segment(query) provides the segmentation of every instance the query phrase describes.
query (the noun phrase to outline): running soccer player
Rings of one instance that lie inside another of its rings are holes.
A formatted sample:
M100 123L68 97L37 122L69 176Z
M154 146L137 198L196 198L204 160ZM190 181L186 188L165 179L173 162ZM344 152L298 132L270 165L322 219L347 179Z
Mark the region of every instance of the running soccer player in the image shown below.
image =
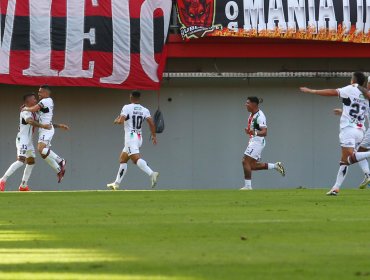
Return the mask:
M64 130L69 130L69 127L66 125L55 125L49 130L42 128L39 129L38 150L42 158L51 166L53 170L57 173L58 183L60 183L64 177L65 171L66 161L50 149L51 145L51 142L55 132L54 128L60 128ZM39 89L38 95L40 100L35 106L23 108L23 111L34 112L39 112L39 120L41 124L48 125L52 125L54 105L53 99L50 97L51 93L51 88L47 85L42 85Z
M282 176L285 176L285 170L281 162L271 163L264 163L260 162L262 152L265 146L265 138L267 134L267 129L266 118L263 112L259 109L260 99L256 97L248 97L245 105L250 115L248 119L248 127L244 129L246 133L250 138L248 146L244 154L243 161L242 161L245 179L245 185L240 190L252 190L252 185L251 181L252 175L252 171L265 170L275 170L279 172Z
M369 106L368 96L363 94L359 89L359 85L364 85L366 78L362 72L355 72L352 76L350 85L339 89L332 89L316 90L304 87L299 88L302 92L307 93L324 96L334 96L342 99L343 107L340 122L340 132L339 136L342 152L341 159L336 181L334 185L328 193L327 191L327 195L338 195L341 186L348 172L348 166L353 163L365 159L362 154L358 159L354 154L355 150L362 141L364 137L364 133L365 127L364 123Z
M19 131L16 138L17 155L17 159L8 169L0 180L0 191L4 191L5 189L7 179L18 169L26 163L26 165L19 190L20 191L29 191L28 182L34 166L35 162L35 151L32 140L33 136L33 127L37 127L42 128L46 130L51 130L51 124L41 124L37 121L37 117L35 113L26 112L25 110L20 113L19 124ZM35 94L31 93L23 96L24 105L29 107L33 106L37 104L37 100Z
M133 91L130 96L131 104L125 105L122 109L121 114L114 120L114 124L124 124L125 136L125 145L120 157L120 164L116 178L114 182L106 185L109 189L116 190L118 189L127 171L129 158L135 164L151 178L151 185L153 189L156 186L159 173L154 171L147 165L146 161L141 158L139 149L142 145L143 138L142 133L142 123L146 120L151 131L151 138L154 145L157 145L156 130L153 120L148 109L139 104L141 95L139 91Z

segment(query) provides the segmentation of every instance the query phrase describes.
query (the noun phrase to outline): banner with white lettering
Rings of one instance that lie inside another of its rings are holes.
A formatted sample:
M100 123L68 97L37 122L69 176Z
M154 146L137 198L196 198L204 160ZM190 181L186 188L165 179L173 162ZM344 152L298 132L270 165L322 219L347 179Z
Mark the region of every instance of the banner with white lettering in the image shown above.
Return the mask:
M86 86L128 89L159 89L166 59L165 44L168 33L172 0L37 0L0 0L0 83L30 85L49 84L59 86Z
M253 38L257 37L291 39L317 40L362 43L370 43L370 0L233 0L177 0L177 8L181 34L184 40L209 36L249 37Z

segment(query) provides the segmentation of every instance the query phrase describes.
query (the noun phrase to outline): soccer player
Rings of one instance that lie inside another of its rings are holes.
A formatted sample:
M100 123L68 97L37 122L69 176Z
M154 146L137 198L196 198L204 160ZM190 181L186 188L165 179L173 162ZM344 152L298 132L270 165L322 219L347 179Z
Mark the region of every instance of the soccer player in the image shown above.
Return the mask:
M49 130L41 128L39 129L38 150L42 158L51 166L53 170L57 173L58 183L60 183L64 177L65 171L66 161L50 149L51 145L51 142L55 132L54 128L56 127L60 128L64 130L69 130L69 127L66 125L55 125ZM50 97L51 93L51 88L47 85L42 85L39 89L38 95L40 100L35 106L23 108L23 111L34 112L39 112L39 119L40 123L45 125L52 124L53 117L54 103L52 98Z
M366 80L365 75L361 72L355 72L352 76L350 85L339 89L332 89L316 90L304 87L299 88L302 92L307 93L324 96L332 96L341 98L343 105L342 114L340 120L340 132L339 136L342 152L341 159L336 181L334 185L328 193L327 191L327 195L338 195L341 186L348 172L348 166L353 163L352 158L353 157L353 161L361 161L367 157L356 158L354 155L355 150L364 138L364 132L365 128L364 124L369 105L368 96L363 94L359 89L359 85L363 86Z
M139 149L142 145L143 138L142 131L142 124L146 119L151 131L151 138L154 145L157 145L156 130L153 120L148 109L139 104L141 95L139 91L133 91L130 96L131 104L125 105L122 109L121 114L114 120L114 124L124 124L125 136L125 145L120 157L120 164L116 178L116 180L112 183L107 185L108 189L116 190L118 189L127 171L129 158L135 164L151 178L151 185L153 189L156 186L159 173L154 171L147 165L146 161L141 158Z
M0 180L0 191L4 191L5 189L7 179L18 169L26 163L22 180L19 191L29 191L28 182L34 166L35 162L35 151L32 140L33 132L33 127L37 127L42 128L46 130L51 130L51 124L40 124L37 120L36 114L24 111L20 112L19 131L16 138L17 155L17 159L8 169ZM24 105L29 107L33 106L37 104L37 100L35 94L31 93L23 96Z
M245 105L250 115L248 119L248 126L245 130L246 134L249 135L250 140L242 161L245 179L245 185L240 190L252 190L252 185L251 181L252 175L252 171L265 170L275 170L279 172L282 176L285 176L285 170L281 162L271 163L264 163L260 162L262 152L265 146L265 138L267 134L267 129L266 118L263 112L259 109L260 99L256 97L248 97Z

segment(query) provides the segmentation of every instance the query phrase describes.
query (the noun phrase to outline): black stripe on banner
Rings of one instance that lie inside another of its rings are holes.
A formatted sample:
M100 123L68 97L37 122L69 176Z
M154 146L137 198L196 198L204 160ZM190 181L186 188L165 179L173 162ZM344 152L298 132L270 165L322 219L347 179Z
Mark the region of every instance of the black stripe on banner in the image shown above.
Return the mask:
M95 28L95 44L90 44L90 40L85 40L84 45L84 51L92 51L113 52L113 42L112 19L107 17L97 16L89 16L85 18L84 30L86 34L91 28ZM29 17L20 16L16 16L14 23L11 50L20 51L28 51L30 48L30 22ZM52 50L59 51L64 51L66 46L66 18L57 17L53 17L51 21L51 32ZM163 33L164 21L163 17L154 19L154 43L155 53L159 53L163 50L164 31ZM131 53L140 53L140 19L132 18L130 20L131 27ZM1 39L3 38L5 23L5 16L1 14Z

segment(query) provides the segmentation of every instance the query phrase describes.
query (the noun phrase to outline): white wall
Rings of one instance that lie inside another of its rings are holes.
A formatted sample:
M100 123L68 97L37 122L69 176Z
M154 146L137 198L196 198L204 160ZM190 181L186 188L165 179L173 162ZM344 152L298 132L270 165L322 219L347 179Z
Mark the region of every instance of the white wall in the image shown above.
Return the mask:
M165 117L166 129L164 134L159 136L159 144L154 148L149 142L149 133L146 127L142 152L143 156L153 168L161 172L159 189L198 188L239 188L243 182L241 160L248 141L244 133L248 115L244 107L246 96L256 95L265 99L261 109L266 113L268 124L268 132L267 145L263 154L263 160L271 162L282 161L286 165L287 175L284 179L271 170L253 174L254 188L315 187L330 187L335 179L339 162L338 118L332 114L332 109L341 105L340 100L335 98L316 97L299 93L298 89L299 85L308 85L319 88L332 88L346 85L348 81L344 79L334 79L330 80L316 79L307 80L289 79L216 80L210 79L195 80L186 79L165 81L161 95L161 107ZM68 167L65 179L61 185L56 184L56 177L50 167L39 157L30 184L34 190L104 189L106 183L114 180L118 166L118 156L123 146L123 129L112 124L113 120L120 111L122 105L128 101L128 91L85 88L54 88L55 114L54 122L67 122L73 129L69 132L57 131L53 144L53 150L68 160ZM16 154L14 141L17 131L19 108L23 93L38 90L35 88L2 85L0 89L1 102L0 107L0 173L3 174L8 166L14 161ZM149 179L135 166L130 164L126 179L122 185L130 189L149 188ZM343 187L354 187L363 179L359 167L353 166ZM157 105L155 93L146 92L142 103L154 113ZM15 190L19 184L22 172L18 171L9 181L9 189Z

